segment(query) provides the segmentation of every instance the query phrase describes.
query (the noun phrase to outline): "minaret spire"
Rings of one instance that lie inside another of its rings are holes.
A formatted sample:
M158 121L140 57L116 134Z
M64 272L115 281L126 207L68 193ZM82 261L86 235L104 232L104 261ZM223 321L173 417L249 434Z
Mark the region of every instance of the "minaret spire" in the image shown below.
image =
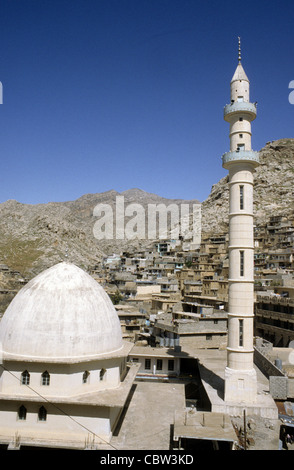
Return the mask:
M242 38L238 37L238 62L241 63L241 39Z

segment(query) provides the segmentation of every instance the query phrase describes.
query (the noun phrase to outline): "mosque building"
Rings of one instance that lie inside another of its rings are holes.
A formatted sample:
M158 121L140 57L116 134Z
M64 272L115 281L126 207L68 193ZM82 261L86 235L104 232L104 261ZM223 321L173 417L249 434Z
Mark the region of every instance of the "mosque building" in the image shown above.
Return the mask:
M33 279L19 291L7 309L0 323L1 368L0 373L0 443L11 447L26 446L81 448L109 443L136 375L137 366L127 364L127 356L133 344L122 341L121 328L117 313L110 299L102 287L89 275L73 264L62 262L44 271Z

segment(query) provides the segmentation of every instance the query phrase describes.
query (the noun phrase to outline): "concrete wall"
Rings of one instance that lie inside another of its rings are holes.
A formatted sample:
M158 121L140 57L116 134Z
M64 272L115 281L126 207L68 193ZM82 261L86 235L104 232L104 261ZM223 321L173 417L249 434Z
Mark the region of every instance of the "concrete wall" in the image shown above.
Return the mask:
M282 370L277 367L269 358L256 348L254 348L254 362L267 378L269 378L269 388L271 396L275 399L284 400L288 399L289 393L289 382L288 377L284 374Z
M254 362L257 366L268 379L271 376L278 376L283 377L284 373L268 358L261 351L256 348L254 348Z
M137 295L140 296L146 295L155 294L161 293L161 286L159 285L149 285L143 286L137 285Z
M183 351L188 350L191 348L215 348L217 349L221 347L225 347L227 339L227 334L195 334L193 335L181 335L180 340L180 345Z

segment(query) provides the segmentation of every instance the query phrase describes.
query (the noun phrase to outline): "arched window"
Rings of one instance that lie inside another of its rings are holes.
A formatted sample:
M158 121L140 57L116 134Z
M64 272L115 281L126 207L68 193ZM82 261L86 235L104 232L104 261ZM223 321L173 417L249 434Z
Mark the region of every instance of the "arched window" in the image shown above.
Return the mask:
M30 375L28 371L26 369L23 373L22 371L21 378L21 384L24 385L29 385L30 381Z
M90 373L87 371L86 370L83 374L83 383L87 383L89 380Z
M100 371L99 377L101 381L105 379L106 377L106 371L103 367Z
M26 410L25 406L21 405L18 411L18 419L21 420L26 420L27 408Z
M42 375L42 385L49 386L50 384L50 373L49 375L48 371L45 371Z
M44 406L40 407L38 414L38 417L39 421L46 421L47 417L47 411Z

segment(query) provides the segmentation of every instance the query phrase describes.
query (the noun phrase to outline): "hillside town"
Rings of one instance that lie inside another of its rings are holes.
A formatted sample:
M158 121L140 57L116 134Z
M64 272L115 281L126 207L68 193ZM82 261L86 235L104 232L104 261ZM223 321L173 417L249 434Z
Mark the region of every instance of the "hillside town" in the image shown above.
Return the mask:
M139 367L135 380L147 383L156 379L160 382L187 381L192 389L186 395L186 409L206 409L207 405L203 390L196 393L192 386L199 372L199 350L203 351L204 356L218 352L225 353L228 337L228 280L229 276L228 233L202 233L201 243L197 246L188 240L178 239L157 240L139 249L129 245L129 250L103 257L102 262L89 268L88 273L106 290L114 305L120 322L123 339L130 343L129 361ZM294 212L288 216L272 216L266 224L254 225L254 336L255 362L269 380L269 392L274 399L278 410L281 428L286 436L294 425L292 402L294 398L294 250ZM19 290L29 281L3 263L0 267L1 285L1 315ZM235 447L244 448L244 434L241 421L237 419L235 426ZM281 432L276 433L275 447L279 437L282 446L292 447L281 439ZM179 445L189 447L188 440L181 435ZM247 443L247 448L254 447L255 440L252 436Z
M202 234L202 241L197 249L191 250L189 243L182 240L162 240L152 243L148 249L136 250L115 254L104 258L101 265L91 267L90 272L97 281L102 284L115 303L124 328L124 337L132 341L147 341L159 346L163 346L162 334L147 335L153 325L164 320L168 323L182 317L195 324L193 336L197 336L197 347L218 347L226 342L226 315L228 299L228 278L229 274L228 251L228 235L224 234ZM255 296L255 334L272 343L274 347L287 347L294 338L293 324L291 320L294 304L294 214L288 217L278 216L271 217L268 224L255 226L254 232L255 248L254 260ZM212 325L207 319L212 316L218 319L218 328Z

